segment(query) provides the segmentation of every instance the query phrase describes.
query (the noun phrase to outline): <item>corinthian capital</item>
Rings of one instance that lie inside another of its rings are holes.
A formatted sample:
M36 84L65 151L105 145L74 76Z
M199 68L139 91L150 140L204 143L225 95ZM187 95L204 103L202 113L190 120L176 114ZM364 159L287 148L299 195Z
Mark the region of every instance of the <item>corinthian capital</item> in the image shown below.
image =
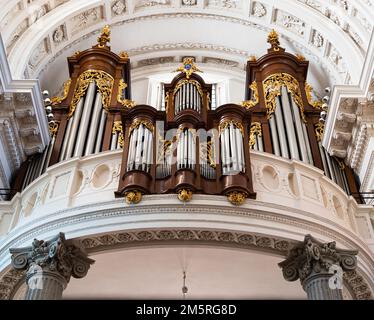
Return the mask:
M324 243L320 242L312 237L311 235L306 235L303 243L298 244L294 248L290 250L289 254L286 260L282 261L279 265L282 269L284 278L288 281L295 281L299 278L302 283L310 276L318 274L328 274L332 265L337 265L341 267L343 271L351 271L355 269L357 264L357 260L356 256L359 251L353 250L346 250L336 249L336 242Z
M31 247L11 249L9 250L12 255L12 266L17 270L27 270L27 272L34 270L37 265L39 267L44 271L56 273L65 278L66 282L69 282L71 276L77 278L81 278L85 276L94 260L88 258L86 253L83 252L79 247L74 244L72 240L66 240L63 233L59 233L56 237L48 241L34 239Z

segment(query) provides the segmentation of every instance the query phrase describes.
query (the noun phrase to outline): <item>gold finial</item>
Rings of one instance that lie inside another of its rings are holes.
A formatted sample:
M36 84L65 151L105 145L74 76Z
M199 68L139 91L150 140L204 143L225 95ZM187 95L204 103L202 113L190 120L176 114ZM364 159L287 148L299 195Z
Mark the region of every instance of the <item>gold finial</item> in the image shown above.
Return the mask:
M271 44L271 49L272 47L273 51L279 51L279 47L280 43L279 40L279 36L277 32L273 29L272 30L268 35L268 37L267 42Z
M305 61L306 60L304 56L301 54L296 54L297 59L300 61Z
M257 59L257 57L255 55L251 55L250 57L249 55L248 61L253 61L254 63Z
M125 193L125 199L128 204L136 204L140 202L142 198L142 196L141 192L134 190L135 191L130 191Z
M245 202L246 196L247 195L243 192L234 191L227 193L228 200L234 205L241 205Z
M110 32L110 27L109 25L105 25L102 30L100 37L98 37L97 42L99 43L98 46L100 48L104 48L106 45L110 40L110 36L111 30Z
M80 51L76 51L73 55L75 57L77 57L80 53Z
M128 60L129 57L127 52L125 51L121 51L119 54L119 56L121 59Z
M180 201L187 202L191 200L192 199L192 195L193 195L192 191L188 189L182 189L178 191L178 198Z
M184 58L183 61L183 65L181 66L173 72L179 72L177 71L183 72L186 74L186 78L189 79L192 73L197 72L202 72L201 70L197 68L197 67L194 63L194 58L188 57L190 58Z

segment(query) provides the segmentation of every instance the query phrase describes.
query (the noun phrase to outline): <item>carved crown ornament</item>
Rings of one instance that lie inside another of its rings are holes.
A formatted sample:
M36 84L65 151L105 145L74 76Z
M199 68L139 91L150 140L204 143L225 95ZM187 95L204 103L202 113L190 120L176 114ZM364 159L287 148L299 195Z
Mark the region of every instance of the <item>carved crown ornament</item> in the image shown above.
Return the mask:
M109 25L105 25L102 30L100 35L97 40L99 49L100 48L104 48L110 41L110 35L111 33Z
M182 66L178 67L174 72L181 72L185 73L187 79L189 79L191 75L195 72L203 72L195 65L194 60L194 58L188 57L187 57L183 59L183 63Z
M270 33L268 35L267 42L271 45L271 49L276 52L279 51L280 42L279 40L279 36L277 32L273 29L272 29Z

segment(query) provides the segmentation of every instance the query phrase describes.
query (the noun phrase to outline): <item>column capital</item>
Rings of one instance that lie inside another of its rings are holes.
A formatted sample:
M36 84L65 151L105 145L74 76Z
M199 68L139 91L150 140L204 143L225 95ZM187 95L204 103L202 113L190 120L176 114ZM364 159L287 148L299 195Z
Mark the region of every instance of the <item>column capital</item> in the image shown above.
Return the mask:
M59 233L57 236L47 241L34 239L31 247L17 248L10 249L10 253L12 254L12 266L17 270L27 270L27 273L31 273L35 271L35 268L41 268L42 271L49 274L53 273L57 276L62 276L68 284L71 276L75 278L83 278L87 273L94 260L88 258L86 253L81 248L75 244L73 240L66 240L64 233ZM28 277L33 275L26 274Z
M304 241L292 248L289 253L288 258L278 264L282 269L284 278L288 281L295 281L300 278L302 285L306 279L314 276L332 273L330 270L331 266L336 265L341 267L343 271L351 271L355 269L357 265L357 260L356 256L358 252L357 250L344 250L336 248L336 242L323 243L317 240L310 235L306 235Z

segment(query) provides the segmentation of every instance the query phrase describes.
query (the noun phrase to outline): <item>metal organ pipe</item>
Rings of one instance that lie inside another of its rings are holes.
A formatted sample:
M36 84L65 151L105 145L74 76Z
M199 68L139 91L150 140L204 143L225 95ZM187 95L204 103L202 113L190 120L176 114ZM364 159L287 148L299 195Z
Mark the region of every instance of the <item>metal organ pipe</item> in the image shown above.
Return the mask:
M65 160L71 157L75 143L76 139L77 131L80 120L83 107L84 98L82 97L77 105L77 106L75 110L74 115L68 122L72 121L72 125L68 139L67 146L67 150L63 160Z
M298 147L295 135L294 124L292 117L291 110L289 102L287 88L284 86L282 86L282 91L281 98L283 110L283 112L285 116L286 130L287 134L291 156L292 159L295 159L300 160L299 152L298 151Z
M107 115L105 111L101 108L100 113L99 111L100 115L99 128L96 140L95 150L95 154L96 153L100 152L102 144L102 139Z
M134 165L135 155L135 150L137 135L138 130L136 127L132 132L131 134L129 147L128 160L127 165L128 171L132 170Z
M82 113L81 120L79 126L75 149L74 156L82 156L84 145L86 138L87 130L89 122L89 117L92 110L92 106L94 99L96 91L95 89L96 87L95 82L91 82L88 88L83 110Z
M280 103L280 98L278 97L277 96L276 100L275 119L277 130L276 132L279 138L281 154L282 157L290 158L289 157L288 149L287 144L288 146L286 135L286 130L287 124L289 124L283 117L281 108L285 106ZM283 112L285 112L284 109Z
M70 132L71 132L72 125L74 116L68 120L67 127L65 132L62 146L59 157L59 161L61 161L65 159L67 150L67 146L68 140L69 140L71 136Z
M140 124L139 127L138 132L138 136L136 142L136 146L135 165L135 169L138 170L140 165L141 165L141 160L142 144L144 132L144 128L143 124Z
M148 133L149 132L148 136L148 140L146 143L147 150L146 153L146 172L149 172L152 160L153 146L153 136L152 132L151 132L147 129Z
M225 154L226 158L225 159L225 164L227 171L231 171L230 160L230 155L229 138L229 129L226 127L224 131L224 140Z
M229 128L231 151L232 169L235 171L239 170L238 160L239 158L237 145L236 140L236 129L232 123L230 123Z
M101 94L98 92L96 95L96 99L94 107L93 114L91 119L87 142L85 150L84 155L88 155L92 153L94 148L95 141L99 138L97 134L97 128L99 124L99 119L100 113L102 109L102 105Z
M275 115L273 114L269 121L271 134L272 139L272 143L274 150L274 154L278 156L280 156L281 155L279 146L277 128L276 123L274 117L275 119Z
M226 174L227 171L226 166L226 153L225 146L224 135L225 134L221 133L220 138L221 154L222 170L223 174Z
M302 128L302 118L301 118L299 110L292 98L291 95L288 95L289 99L289 102L292 107L293 112L295 119L296 130L298 139L298 144L300 149L302 161L306 163L310 163L309 158L309 156L307 152L306 146L303 129Z
M187 167L188 159L188 130L184 130L184 142L183 146L184 150L183 156L184 154L183 165L185 167Z
M301 124L304 135L304 142L306 146L308 155L309 162L312 166L314 164L313 157L311 149L307 132L307 129L305 123L303 123Z
M238 128L235 128L236 134L236 139L237 151L239 166L238 165L239 171L244 172L244 153L243 142L243 138L241 132Z
M143 172L144 171L146 171L147 167L147 152L149 141L149 133L150 133L148 129L146 128L145 127L144 134L144 142L142 142L142 166L141 164Z

